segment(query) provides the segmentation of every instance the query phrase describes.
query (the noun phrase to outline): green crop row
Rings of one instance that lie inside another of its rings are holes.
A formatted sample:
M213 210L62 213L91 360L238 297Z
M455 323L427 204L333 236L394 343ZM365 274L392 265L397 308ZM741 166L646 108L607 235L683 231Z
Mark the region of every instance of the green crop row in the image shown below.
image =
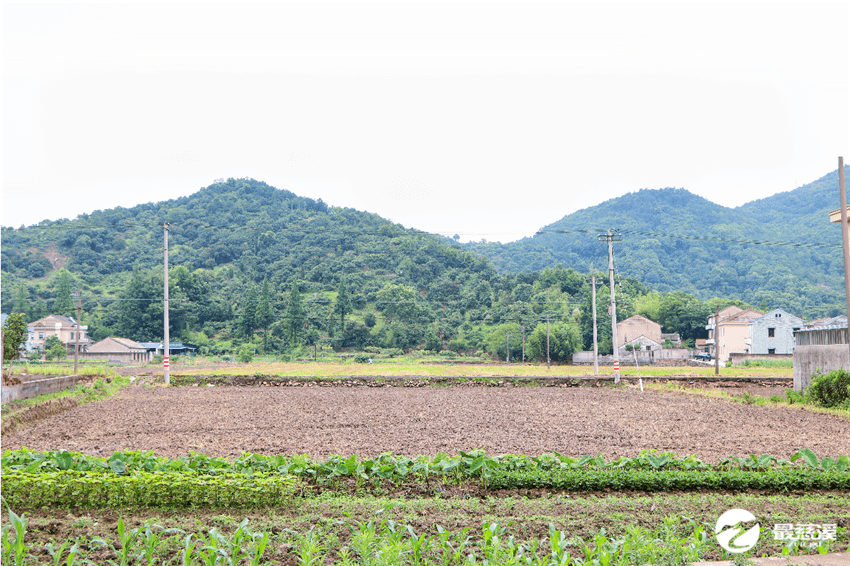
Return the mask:
M197 507L260 508L284 505L303 487L297 477L272 473L206 475L178 472L134 472L131 476L73 471L37 473L7 472L3 475L3 496L11 507L28 509L46 507L113 508L145 507L150 508L193 508ZM483 479L489 489L545 489L594 492L606 490L655 492L666 491L728 490L733 491L756 490L778 493L809 490L850 490L850 474L806 469L777 469L764 471L734 470L693 472L674 470L614 470L580 469L576 470L497 470Z
M232 461L193 452L184 457L171 459L140 451L116 452L108 457L97 457L62 450L38 452L25 449L4 452L0 464L2 472L17 471L30 474L69 470L123 475L137 471L152 472L182 472L208 475L270 473L289 474L318 479L325 478L350 477L360 480L382 480L403 481L412 477L428 482L432 476L447 479L485 478L496 472L517 471L580 470L578 469L713 471L733 470L808 469L841 472L850 471L850 460L847 456L818 458L810 449L803 449L787 460L770 455L722 458L715 464L707 464L695 456L679 457L674 454L645 451L633 458L625 457L607 460L602 455L574 457L553 453L537 456L515 455L488 456L482 450L460 451L454 457L441 453L433 457L423 456L412 458L385 453L375 458L344 457L334 455L324 461L315 461L304 455L274 456L246 453Z
M709 470L696 472L676 470L633 470L611 469L494 471L487 480L487 486L491 489L549 489L573 491L630 490L650 492L669 491L724 490L740 491L745 490L760 490L780 493L794 491L823 489L828 490L850 490L850 473L800 468L776 468L762 471L737 469L729 470Z
M130 475L98 474L70 470L37 474L29 474L17 471L8 471L3 474L3 498L11 508L69 507L92 508L123 508L136 507L159 508L211 507L246 508L261 508L284 505L299 491L300 482L296 477L278 474L224 474L215 476L176 472L136 472Z
M81 536L38 544L29 533L28 518L8 510L9 522L2 530L2 564L44 564L45 553L54 565L94 564L92 557L111 555L106 563L118 566L137 564L171 564L221 566L287 564L310 566L337 564L345 566L472 566L480 564L524 566L626 566L637 564L683 565L718 556L711 525L673 516L664 517L654 530L633 524L620 533L608 533L603 529L589 537L570 536L552 524L541 538L518 540L509 532L509 526L487 521L478 529L447 530L436 524L424 531L389 519L343 522L349 531L343 542L319 528L301 532L285 529L276 534L250 526L247 518L232 532L222 532L216 527L199 527L195 532L148 523L129 529L123 519L118 520L115 532L92 537ZM787 559L803 550L799 540L788 542L779 552ZM826 540L818 543L817 552L823 554L841 548L842 542ZM752 554L763 550L761 544ZM730 558L722 549L720 556Z

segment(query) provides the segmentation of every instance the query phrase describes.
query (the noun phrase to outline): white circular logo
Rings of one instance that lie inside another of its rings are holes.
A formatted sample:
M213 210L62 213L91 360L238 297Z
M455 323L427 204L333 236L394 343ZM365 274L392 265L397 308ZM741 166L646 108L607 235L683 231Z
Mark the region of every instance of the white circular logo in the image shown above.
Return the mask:
M743 553L753 548L758 541L760 534L760 527L759 523L742 534L740 534L743 529L739 524L745 522L755 521L756 517L748 511L741 509L731 509L722 514L718 519L715 528L715 534L718 542L723 548L732 553Z

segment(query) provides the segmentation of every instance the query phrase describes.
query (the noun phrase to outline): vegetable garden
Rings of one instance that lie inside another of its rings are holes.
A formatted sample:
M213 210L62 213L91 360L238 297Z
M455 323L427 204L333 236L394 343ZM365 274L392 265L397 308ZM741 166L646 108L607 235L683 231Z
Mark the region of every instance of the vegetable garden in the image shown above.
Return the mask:
M2 493L4 500L3 563L13 564L163 564L476 564L681 564L730 556L714 540L714 520L728 508L746 508L757 516L763 533L752 555L847 551L850 511L850 423L845 418L776 405L754 405L664 391L603 387L323 387L305 384L300 387L128 387L106 400L79 406L3 436ZM835 525L835 537L805 548L807 541L773 540L770 528L779 523Z

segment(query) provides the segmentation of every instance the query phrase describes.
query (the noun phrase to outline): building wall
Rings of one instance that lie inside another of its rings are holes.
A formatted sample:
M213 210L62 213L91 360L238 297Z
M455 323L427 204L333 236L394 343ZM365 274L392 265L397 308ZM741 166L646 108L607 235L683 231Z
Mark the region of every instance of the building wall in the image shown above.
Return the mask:
M661 325L643 317L635 316L617 323L618 342L618 346L623 346L626 342L634 340L642 335L656 342L661 343Z
M764 316L754 320L751 329L751 338L750 353L757 354L769 354L771 349L775 350L772 354L792 354L795 348L794 329L802 329L804 325L804 320L783 311L772 311ZM769 331L772 327L774 336L772 338Z
M816 372L827 373L836 369L850 369L850 346L846 344L838 344L834 345L800 345L795 348L793 356L794 389L799 392L810 384L812 374Z
M718 357L722 362L728 360L731 353L736 352L748 353L749 347L747 343L750 337L750 324L725 324L721 321L718 334Z
M63 325L61 323L58 325L28 325L28 336L26 344L26 351L31 352L38 348L44 351L44 345L48 337L55 334L63 344L68 344L73 348L76 338L77 326ZM81 348L90 343L87 333L88 325L82 325L80 332L79 341Z

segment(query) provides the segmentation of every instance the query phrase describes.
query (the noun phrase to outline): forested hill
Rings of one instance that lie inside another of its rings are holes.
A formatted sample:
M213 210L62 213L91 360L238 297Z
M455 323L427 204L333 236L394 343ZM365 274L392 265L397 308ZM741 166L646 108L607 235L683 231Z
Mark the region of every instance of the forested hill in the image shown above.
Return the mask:
M757 306L779 307L809 318L837 312L843 303L843 269L839 226L828 222L828 212L839 208L838 170L802 187L732 209L720 206L682 189L641 190L574 213L544 228L535 236L506 244L478 242L465 245L468 249L489 255L500 272L534 271L558 263L586 272L592 269L607 270L607 246L596 237L611 228L619 229L623 240L615 244L615 259L618 273L638 280L660 291L684 290L703 299L719 296L738 298Z
M71 220L49 221L18 229L2 229L3 312L24 312L30 321L50 313L71 315L70 289L81 292L84 303L84 322L92 325L94 338L117 335L139 340L159 339L162 334L162 304L163 222L169 223L171 317L174 336L204 342L200 332L225 342L230 339L249 340L257 328L274 330L263 340L276 339L281 349L285 343L302 345L310 332L333 338L336 324L344 331L336 334L362 344L374 341L371 332L383 331L379 344L402 347L420 344L432 323L442 320L444 342L458 333L461 320L500 320L500 312L494 312L496 272L488 258L465 250L450 239L409 230L371 213L334 207L249 179L229 179L204 188L190 196L159 203L93 212ZM345 315L359 313L354 329ZM340 306L339 292L347 296Z

